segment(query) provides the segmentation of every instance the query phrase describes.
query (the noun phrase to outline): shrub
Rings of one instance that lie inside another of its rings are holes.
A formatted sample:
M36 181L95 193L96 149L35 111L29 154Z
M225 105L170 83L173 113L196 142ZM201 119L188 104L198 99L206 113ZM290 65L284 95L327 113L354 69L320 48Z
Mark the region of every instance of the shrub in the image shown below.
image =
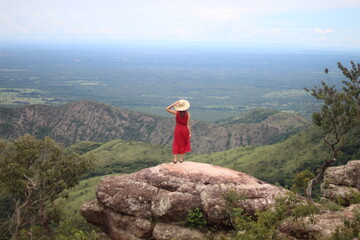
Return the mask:
M352 240L358 238L359 240L360 236L360 210L358 210L354 215L353 219L350 220L346 219L344 221L344 226L336 229L333 235L330 239L333 240Z
M231 222L236 231L236 233L232 240L258 240L256 239L268 240L279 239L276 234L276 230L285 219L290 219L295 222L299 218L309 216L311 217L313 214L318 213L319 209L314 206L301 201L296 194L290 192L284 196L276 198L275 203L264 211L257 211L254 215L250 215L241 208L231 208L231 206L235 206L238 201L244 201L245 195L236 195L236 191L231 191L223 195L225 196L226 205L232 210L229 211Z
M206 226L207 224L207 222L203 213L200 208L195 208L195 209L189 212L187 217L186 218L186 226L193 228L201 228Z
M304 195L305 191L305 189L307 186L309 181L315 177L315 176L311 171L307 170L304 170L295 174L292 181L293 183L291 187L291 190L298 193L302 195Z

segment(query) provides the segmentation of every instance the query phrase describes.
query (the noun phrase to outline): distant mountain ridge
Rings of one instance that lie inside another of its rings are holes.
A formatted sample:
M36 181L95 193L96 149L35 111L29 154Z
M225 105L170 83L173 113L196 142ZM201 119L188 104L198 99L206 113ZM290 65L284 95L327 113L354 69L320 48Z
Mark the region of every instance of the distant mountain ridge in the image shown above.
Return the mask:
M257 108L259 109L253 109L253 110L242 114L238 116L232 117L218 121L217 122L218 124L223 125L230 125L242 123L260 123L265 120L269 117L276 114L280 113L280 111L271 109L263 109Z
M11 109L7 108L0 108L0 138L13 139L28 133L38 137L49 136L67 146L82 141L106 142L117 139L141 141L171 146L173 134L174 118L165 118L127 110L92 101L77 101L60 106L38 105L31 105L20 108ZM259 123L238 123L222 125L200 121L192 121L193 136L192 141L193 152L200 153L217 152L248 145L255 146L271 144L285 139L308 126L308 121L296 115L292 114L279 112L271 115Z

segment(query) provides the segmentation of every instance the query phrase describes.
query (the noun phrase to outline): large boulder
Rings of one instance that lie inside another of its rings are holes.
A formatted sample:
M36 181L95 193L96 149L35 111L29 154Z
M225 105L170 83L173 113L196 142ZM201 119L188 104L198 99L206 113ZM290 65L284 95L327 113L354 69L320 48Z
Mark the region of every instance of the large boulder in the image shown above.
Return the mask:
M352 221L360 208L360 204L354 204L339 211L326 211L319 214L316 214L310 217L301 218L296 221L294 221L291 219L284 221L280 226L278 230L283 233L287 234L290 239L307 239L311 240L322 239L329 239L334 233L337 228L341 228L345 226L344 221ZM359 240L355 238L354 240Z
M243 200L237 202L237 207L243 207L249 213L264 209L275 201L275 197L286 193L285 189L269 184L243 173L208 164L191 162L177 163L167 163L154 167L145 169L135 173L126 175L104 177L98 185L96 193L97 199L85 204L81 207L81 214L91 223L98 226L116 240L146 239L151 238L157 240L184 239L202 239L206 236L200 231L186 228L183 224L189 212L197 208L201 209L208 223L212 224L221 225L228 222L227 205L225 199L226 195L234 193L241 195Z
M345 205L350 205L355 198L359 198L360 194L360 160L353 160L355 161L350 161L345 165L333 167L328 168L325 173L324 178L323 184L321 186L321 191L323 196L330 199L341 203Z

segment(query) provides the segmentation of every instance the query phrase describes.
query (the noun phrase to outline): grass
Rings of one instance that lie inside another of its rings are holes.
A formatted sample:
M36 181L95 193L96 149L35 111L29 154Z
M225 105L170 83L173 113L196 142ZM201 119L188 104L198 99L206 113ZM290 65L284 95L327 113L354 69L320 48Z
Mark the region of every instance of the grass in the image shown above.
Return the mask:
M150 162L153 161L160 163L172 160L170 147L158 144L154 144L136 141L114 140L109 142L105 143L98 147L86 153L94 155L96 159L96 167L102 167L107 166L121 162L124 163L132 163L148 161Z
M66 149L68 151L74 151L78 153L91 154L95 155L95 163L98 169L104 169L99 173L107 172L118 172L125 173L137 171L144 168L154 166L171 160L171 152L170 148L162 145L133 141L114 140L103 144L99 143L86 141L84 142L80 142ZM103 176L95 176L81 181L78 185L66 192L68 194L68 198L63 200L65 204L64 211L68 215L78 214L81 205L96 198L95 194L97 186Z
M244 172L270 183L279 183L284 186L286 185L290 186L294 174L303 170L308 169L315 173L317 168L329 154L329 150L322 140L323 135L321 130L315 126L311 127L283 142L276 144L258 147L246 146L225 151L208 154L194 155L188 155L187 161L204 162ZM126 141L116 140L101 145L94 149L86 152L86 154L95 154L96 159L96 163L99 169L111 169L115 172L127 173L137 171L149 167L157 165L163 162L170 161L171 157L171 152L169 147L154 144L132 141ZM98 176L82 180L80 184L68 191L69 198L65 200L65 207L66 213L71 214L78 213L80 206L84 203L95 199L95 189L102 176ZM345 164L347 160L356 159L360 156L359 146L360 142L358 135L359 131L357 130L347 136L348 147L344 151L343 155L338 159L337 164ZM100 143L83 142L76 145L78 151L85 151L80 149L81 146L88 150L88 148ZM339 206L330 202L325 205L330 209L338 209Z
M322 163L330 157L331 153L330 148L323 142L323 133L321 129L315 126L312 126L303 131L282 142L276 144L256 147L246 146L225 151L209 154L191 155L189 161L204 162L229 168L249 174L267 182L272 183L279 183L284 186L291 184L291 180L295 173L308 169L314 173ZM360 129L354 129L345 136L346 141L346 145L335 164L340 166L350 160L359 159L360 155L360 140L358 136Z
M222 125L229 125L241 123L260 123L269 117L275 114L279 113L279 111L270 109L255 109L245 113L241 114L241 115L222 120L217 122L218 123Z
M170 148L165 146L141 142L133 141L114 140L104 144L86 141L78 143L68 148L67 151L74 151L78 153L91 154L95 155L95 163L98 169L105 169L110 172L120 172L125 173L137 171L144 168L154 166L172 159ZM76 187L75 187L67 191L68 198L63 200L65 204L65 213L69 215L78 214L81 205L96 198L95 195L96 187L103 176L97 176L82 180ZM110 168L113 171L109 171Z
M96 197L95 193L96 191L96 187L100 181L103 176L99 176L91 178L80 181L78 185L75 186L75 187L68 190L65 192L68 194L68 198L63 200L65 204L64 209L65 213L68 215L78 214L80 209L81 205L85 203L95 199Z
M91 141L81 141L83 142L79 142L73 145L72 145L66 149L66 152L74 152L81 155L86 153L99 147L104 143L93 142Z
M309 168L312 170L326 157L327 152L326 146L321 142L322 136L321 131L315 127L312 127L296 135L285 141L277 144L258 147L254 147L246 146L212 154L204 154L191 157L190 161L205 162L229 168L249 174L265 181L272 183L278 182L285 186L286 180L291 178L294 173Z
M142 169L158 165L165 162L170 162L172 159L171 148L163 145L136 141L115 140L105 143L99 143L87 141L80 142L67 148L66 151L69 152L73 151L79 154L95 156L95 169L86 176L86 178L116 173L129 173L141 170Z
M29 88L0 88L0 103L1 105L10 106L14 106L32 104L46 104L50 102L53 104L60 104L60 102L56 102L55 98L44 97L43 95L47 93L46 92L42 90Z

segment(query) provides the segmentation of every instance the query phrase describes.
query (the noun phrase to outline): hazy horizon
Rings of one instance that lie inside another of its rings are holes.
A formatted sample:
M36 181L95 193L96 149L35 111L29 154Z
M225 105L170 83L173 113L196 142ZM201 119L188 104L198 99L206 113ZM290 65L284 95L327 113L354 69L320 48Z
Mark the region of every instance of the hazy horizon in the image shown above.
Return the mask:
M187 0L176 1L156 0L151 1L139 0L134 1L116 0L86 0L72 1L68 0L54 1L32 0L34 1L15 0L0 2L0 39L8 41L25 40L49 40L54 39L63 40L72 39L87 40L143 42L150 41L172 41L185 42L234 44L244 46L254 45L258 46L267 45L298 46L304 48L343 48L360 49L360 31L358 24L360 17L360 1L356 0L306 0L300 1L278 0L271 1L259 0L226 0L222 1L204 0L195 1Z
M298 113L308 117L314 110L314 100L303 90L320 84L321 80L329 80L331 84L340 84L343 77L336 65L340 62L349 67L350 61L360 62L360 52L353 51L301 48L261 47L245 47L241 45L205 44L198 43L150 42L140 44L136 42L127 43L114 41L69 41L20 41L0 45L0 106L11 106L33 104L47 104L56 105L80 99L94 100L136 111L167 116L163 108L179 98L186 98L192 102L192 111L194 119L214 121L239 114L253 108L269 108ZM327 76L324 72L325 67L330 70Z

